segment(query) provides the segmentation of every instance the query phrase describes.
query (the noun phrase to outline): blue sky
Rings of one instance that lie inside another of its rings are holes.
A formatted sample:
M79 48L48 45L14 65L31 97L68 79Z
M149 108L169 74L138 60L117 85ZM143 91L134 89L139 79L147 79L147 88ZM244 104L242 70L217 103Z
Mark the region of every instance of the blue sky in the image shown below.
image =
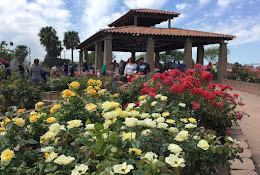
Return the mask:
M42 61L46 53L44 49L39 43L39 38L37 35L41 27L52 26L56 29L59 37L62 41L64 32L70 30L74 30L79 32L80 40L82 41L99 30L107 27L107 25L125 13L130 9L135 8L148 8L172 11L181 13L180 17L173 19L173 27L236 35L237 38L229 42L228 46L231 52L228 58L228 62L253 63L260 63L260 0L177 0L92 0L0 0L0 41L12 41L17 45L24 44L31 48L31 55L32 59L37 57ZM127 59L130 53L116 53L117 59ZM64 51L66 58L70 58L70 51ZM166 27L166 23L162 23L157 27ZM196 49L193 49L194 59L196 54ZM76 61L78 58L78 52L75 52Z

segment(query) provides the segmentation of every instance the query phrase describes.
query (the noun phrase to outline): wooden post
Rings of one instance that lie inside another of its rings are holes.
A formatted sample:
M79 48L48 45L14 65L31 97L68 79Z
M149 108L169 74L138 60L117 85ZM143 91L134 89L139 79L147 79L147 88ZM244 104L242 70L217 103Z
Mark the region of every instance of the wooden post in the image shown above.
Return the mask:
M89 60L88 55L88 49L86 47L84 50L84 59L87 63L88 65L89 63L89 61L88 58Z
M151 73L154 73L154 42L153 37L148 37L146 47L146 60L150 66L151 69Z
M185 40L184 49L184 64L186 64L186 69L192 69L192 41L189 39L191 38L187 38L186 42Z
M227 74L227 43L224 43L223 39L220 43L219 52L218 66L217 71L217 80L221 81L220 82L225 78L226 78Z
M171 19L169 19L168 22L168 28L171 28Z
M203 45L199 45L197 48L197 58L196 63L199 63L203 65L204 63L204 49Z
M135 15L134 18L134 26L137 26L138 24L138 16Z
M102 64L102 43L100 42L96 43L95 44L95 73L97 73L98 68L101 72Z
M112 38L113 37L109 36L105 38L104 43L104 61L106 61L106 67L109 68L110 66L111 61L112 63Z
M133 51L131 52L131 56L135 61L136 56L135 55L135 51Z
M80 50L79 53L79 71L78 69L79 73L81 73L82 64L83 60L83 50Z

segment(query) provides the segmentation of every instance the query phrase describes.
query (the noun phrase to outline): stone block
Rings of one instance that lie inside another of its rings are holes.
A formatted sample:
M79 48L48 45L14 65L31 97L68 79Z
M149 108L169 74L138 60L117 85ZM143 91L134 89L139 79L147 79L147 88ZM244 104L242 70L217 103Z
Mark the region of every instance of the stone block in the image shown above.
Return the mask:
M232 136L233 135L243 135L242 130L240 129L234 129L230 130L232 131L231 138Z
M231 168L233 170L251 170L251 171L255 170L255 166L252 160L247 158L243 158L243 164L240 160L236 159L234 161L230 161L231 165L232 163Z
M242 160L244 158L251 158L252 157L252 153L250 149L244 149L243 152L238 154L241 158L242 156Z
M256 175L258 174L254 171L248 170L232 170L231 173L231 175Z
M246 141L247 140L245 136L243 135L231 135L232 138L237 140L238 141Z

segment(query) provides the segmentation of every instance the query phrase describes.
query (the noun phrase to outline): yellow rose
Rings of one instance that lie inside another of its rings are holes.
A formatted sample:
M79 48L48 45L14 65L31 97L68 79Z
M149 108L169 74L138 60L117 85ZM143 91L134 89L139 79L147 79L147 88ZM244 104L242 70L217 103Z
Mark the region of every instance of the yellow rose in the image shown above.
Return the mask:
M8 118L5 119L5 124L9 123L11 120Z
M52 123L56 122L56 118L54 117L50 117L46 120L48 123Z
M100 91L100 88L97 86L95 86L95 89L98 91Z
M168 158L167 156L165 159L165 162L173 167L185 167L185 160L183 158L179 158L178 155L170 154Z
M141 155L142 151L140 149L134 148L129 148L129 152L128 150L129 153L135 152L135 156L136 154L137 156Z
M174 153L178 155L179 155L182 150L183 150L179 145L175 144L170 144L167 149L170 151L172 152L170 153Z
M179 103L179 106L185 108L186 104L184 103Z
M136 134L137 133L133 132L126 133L125 132L121 134L122 139L123 141L127 140L132 141L130 140L135 140L136 136Z
M163 101L167 101L168 97L166 96L162 96L160 99Z
M140 101L145 99L147 97L144 95L142 96L141 96L137 99Z
M92 95L95 95L96 94L96 90L92 89L89 91Z
M187 139L188 135L189 135L188 132L189 131L181 131L176 135L175 139L176 141L180 141L180 142Z
M12 161L11 160L15 155L13 150L7 149L5 150L1 153L1 161L6 162Z
M18 109L17 111L17 115L18 114L24 113L26 109Z
M85 108L87 110L91 112L96 111L97 105L93 104L94 103L90 103L86 105Z
M78 89L80 85L77 81L74 81L70 83L69 86L70 89Z
M120 104L117 102L112 101L110 104L110 107L113 108L118 108Z
M98 94L99 96L102 95L102 91L98 91Z
M45 105L43 102L38 102L37 104L36 102L35 108L38 112L39 111L43 109Z
M114 172L120 174L127 174L133 169L134 169L133 165L127 165L127 163L125 162L122 164L114 165L113 168Z
M32 123L37 121L38 117L35 115L34 115L30 117L30 122Z
M117 93L113 95L117 98L119 97L119 94Z
M73 120L66 122L68 123L67 128L69 129L81 126L82 125L83 125L81 120Z
M157 101L153 101L151 104L151 106L155 106L157 103Z
M163 117L167 117L171 114L168 112L163 112L162 115Z
M50 152L52 153L45 153L45 155L46 161L44 162L50 162L56 158L57 158L58 154L54 152Z
M175 120L169 119L168 120L167 118L166 123L170 124L174 124L175 122Z
M4 130L6 129L4 127L0 127L0 132Z
M115 153L115 151L116 153L118 149L116 147L112 147L111 150L111 152Z
M62 96L65 97L70 97L72 94L73 93L69 90L67 89L62 91Z
M207 141L203 139L202 140L201 139L197 145L198 147L204 150L207 150L209 147L209 145Z
M56 163L60 165L66 165L70 163L75 160L75 158L70 156L60 155L62 156L60 156L54 160L54 163Z
M131 127L136 126L137 125L139 120L135 118L125 118L125 122L126 126Z
M98 80L96 81L96 85L100 87L101 85L102 87L102 81Z
M94 88L92 86L88 86L87 88L88 92L91 88L92 89Z
M189 118L188 120L192 123L196 122L196 119L194 118Z
M15 124L21 127L25 124L25 120L21 118L14 118L13 120Z

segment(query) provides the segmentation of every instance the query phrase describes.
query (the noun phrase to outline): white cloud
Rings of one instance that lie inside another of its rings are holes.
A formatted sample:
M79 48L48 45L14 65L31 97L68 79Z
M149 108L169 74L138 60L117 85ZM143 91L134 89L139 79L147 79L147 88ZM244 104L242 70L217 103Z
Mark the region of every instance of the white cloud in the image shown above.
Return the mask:
M206 4L210 2L210 0L199 0L199 3L202 4Z
M159 9L165 5L168 1L169 0L160 0L158 3L158 0L124 0L125 5L129 8L131 9L140 8L146 8Z
M38 34L41 28L47 26L51 26L55 28L61 41L64 33L68 28L70 24L68 20L70 16L70 12L64 8L65 4L63 0L38 0L34 2L28 2L25 0L0 0L0 25L1 23L0 32L0 41L12 41L16 45L23 44L31 48L31 55L32 59L37 57L41 60L43 60L46 53L43 48L40 44Z
M119 12L113 12L113 7L115 7L117 3L117 0L111 0L107 1L101 0L94 0L96 1L90 0L85 0L85 4L86 4L84 12L81 18L81 22L82 22L81 26L82 30L81 32L81 36L84 40L89 36L93 34L99 30L108 27L107 25L114 21L116 19L120 17L123 13Z
M180 4L176 4L177 11L178 10L183 10L187 5L187 3L182 3Z
M217 4L219 5L217 6L226 7L230 4L234 2L236 2L236 0L218 0Z

